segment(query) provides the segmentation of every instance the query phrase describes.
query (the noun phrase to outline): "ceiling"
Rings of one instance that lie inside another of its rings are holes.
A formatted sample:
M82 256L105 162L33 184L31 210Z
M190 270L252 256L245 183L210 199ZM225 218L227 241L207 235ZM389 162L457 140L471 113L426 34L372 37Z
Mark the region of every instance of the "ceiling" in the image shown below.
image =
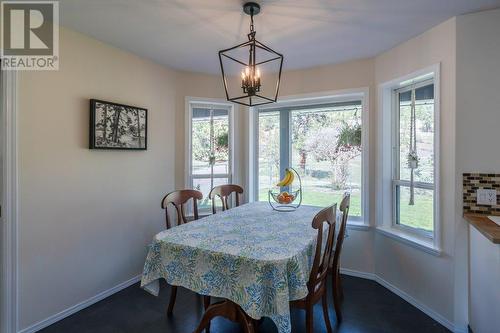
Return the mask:
M500 0L302 0L268 0L259 2L263 8L255 20L257 39L285 55L284 69L298 69L374 56L421 33L453 16L500 6ZM217 51L245 41L249 27L249 17L242 13L243 1L232 0L60 0L60 18L62 25L172 68L197 72L218 73L219 67Z

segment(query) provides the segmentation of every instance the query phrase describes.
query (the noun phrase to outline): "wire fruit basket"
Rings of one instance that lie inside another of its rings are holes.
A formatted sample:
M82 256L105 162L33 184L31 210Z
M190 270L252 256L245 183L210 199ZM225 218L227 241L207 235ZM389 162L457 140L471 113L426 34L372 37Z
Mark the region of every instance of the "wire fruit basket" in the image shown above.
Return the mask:
M268 200L271 207L275 210L281 212L289 212L294 211L299 208L302 202L302 185L300 176L295 169L290 167L285 169L285 174L283 178L280 182L276 184L277 188L268 190ZM299 184L298 189L293 190L292 185L295 179L297 179Z

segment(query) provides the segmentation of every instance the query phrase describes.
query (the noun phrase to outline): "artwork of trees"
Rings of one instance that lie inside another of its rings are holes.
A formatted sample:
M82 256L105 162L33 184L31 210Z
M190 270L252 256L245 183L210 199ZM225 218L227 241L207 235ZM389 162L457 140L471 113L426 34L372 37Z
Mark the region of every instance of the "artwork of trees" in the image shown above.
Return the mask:
M146 149L147 114L145 109L122 105L98 101L94 101L93 106L94 118L93 125L93 137L94 148L135 149Z

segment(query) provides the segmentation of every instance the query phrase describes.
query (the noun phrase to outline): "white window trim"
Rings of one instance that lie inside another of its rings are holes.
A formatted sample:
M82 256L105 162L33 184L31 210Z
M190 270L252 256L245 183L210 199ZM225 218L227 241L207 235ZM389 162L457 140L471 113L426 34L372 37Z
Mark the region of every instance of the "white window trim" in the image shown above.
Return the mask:
M255 172L258 167L258 159L255 159L258 145L258 112L262 110L302 105L309 105L351 101L354 99L361 100L362 104L362 194L361 200L363 216L363 221L348 221L349 229L366 230L370 229L370 211L369 206L370 202L369 175L370 154L369 135L369 126L370 122L369 105L370 100L368 87L361 88L340 90L317 93L292 95L280 97L278 102L273 104L249 108L248 119L249 128L248 149L248 169L249 201L252 202L256 200L258 181Z
M239 178L237 174L237 168L238 164L235 158L235 148L238 144L235 139L235 115L236 117L238 106L223 99L205 98L187 96L185 99L185 129L186 127L185 136L185 173L184 188L191 188L192 168L191 162L192 126L192 118L191 105L195 104L199 105L216 106L227 108L229 108L229 145L230 167L229 165L230 182L238 184Z
M3 97L0 114L3 118L2 140L3 168L3 190L2 217L0 224L2 238L0 242L2 260L0 262L3 266L0 271L4 275L0 280L0 325L0 332L18 332L19 315L18 302L19 297L18 278L19 259L18 251L18 136L17 99L18 84L16 71L2 71L0 77L2 81Z
M376 230L382 234L429 253L438 256L442 253L441 246L440 190L440 65L439 63L379 85L378 90L378 108L379 112L378 127L378 156L376 170L377 177L376 192ZM435 114L434 125L435 132L434 143L434 224L433 237L431 238L421 233L417 229L394 225L393 206L392 148L393 123L392 119L395 103L393 91L413 81L419 81L429 74L433 76L434 86L434 110Z

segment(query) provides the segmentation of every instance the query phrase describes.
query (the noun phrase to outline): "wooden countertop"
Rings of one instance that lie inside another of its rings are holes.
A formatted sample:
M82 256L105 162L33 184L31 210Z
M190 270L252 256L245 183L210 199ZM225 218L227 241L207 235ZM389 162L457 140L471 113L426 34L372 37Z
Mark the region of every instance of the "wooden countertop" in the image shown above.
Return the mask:
M487 238L492 242L496 244L500 244L500 227L494 222L489 219L487 215L475 214L469 213L464 214L464 218L480 232Z

